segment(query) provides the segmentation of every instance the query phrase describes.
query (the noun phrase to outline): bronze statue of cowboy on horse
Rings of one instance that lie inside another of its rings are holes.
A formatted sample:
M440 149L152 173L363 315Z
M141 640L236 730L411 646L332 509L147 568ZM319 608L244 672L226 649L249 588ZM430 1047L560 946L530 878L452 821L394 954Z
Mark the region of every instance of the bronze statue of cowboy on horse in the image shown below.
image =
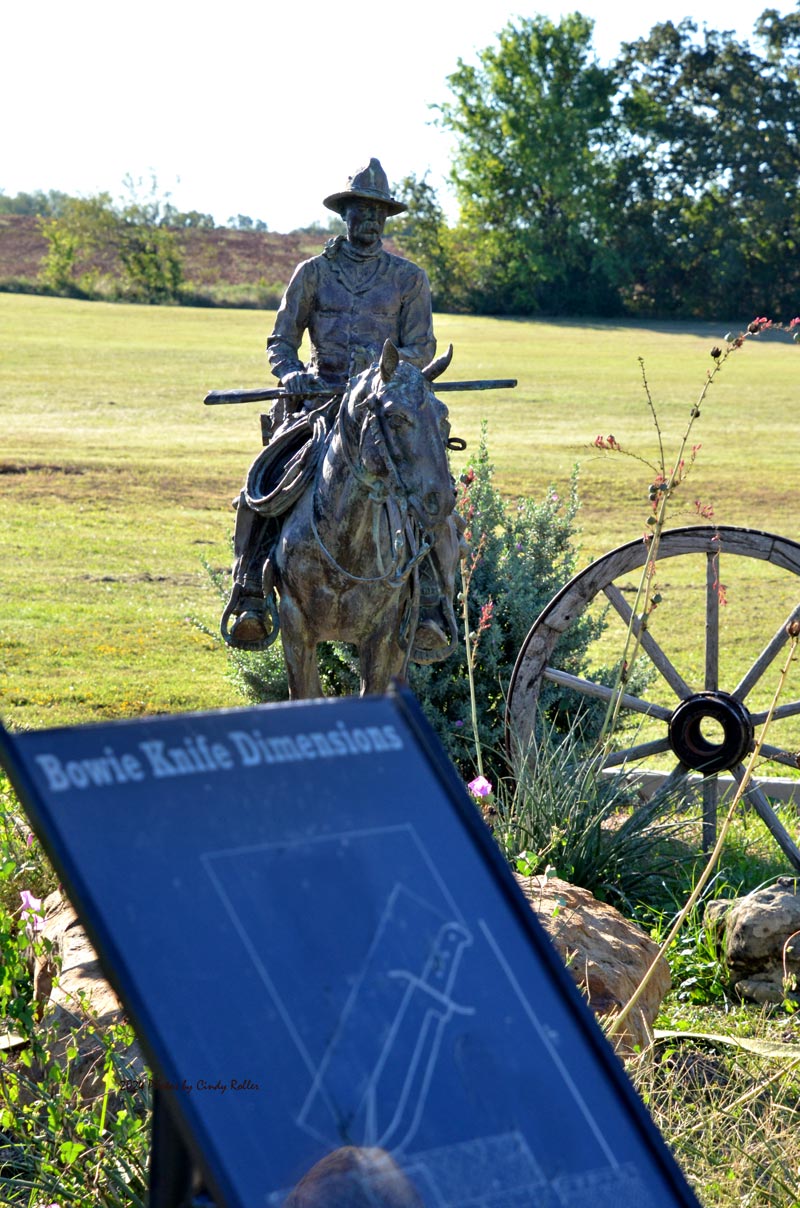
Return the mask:
M446 406L434 397L429 383L448 366L452 351L436 360L428 279L421 268L384 250L381 241L386 218L407 208L390 193L387 176L374 157L323 203L343 218L347 233L329 240L321 254L298 265L284 296L266 349L273 373L280 381L280 391L212 392L205 402L233 402L279 396L269 416L267 445L251 467L238 501L234 541L233 588L220 625L225 642L242 649L264 649L282 628L292 696L319 695L315 656L316 641L335 639L356 643L362 656L362 691L384 691L390 676L404 672L409 660L428 664L450 656L458 642L453 602L461 536L445 449L464 445L450 440ZM296 571L301 566L326 581L320 591L302 587ZM312 347L307 365L297 352L306 332ZM391 648L378 655L371 634L380 632ZM447 383L450 388L484 387L501 383ZM376 676L363 661L366 649L380 670ZM396 632L386 639L385 613ZM306 519L299 526L292 523L295 512Z

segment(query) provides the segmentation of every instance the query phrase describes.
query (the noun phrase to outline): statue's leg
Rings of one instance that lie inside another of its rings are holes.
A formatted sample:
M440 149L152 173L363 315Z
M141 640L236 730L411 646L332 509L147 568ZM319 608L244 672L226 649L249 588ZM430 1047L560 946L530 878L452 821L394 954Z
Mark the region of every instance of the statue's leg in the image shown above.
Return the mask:
M269 638L272 624L267 615L267 600L272 588L269 563L276 536L275 520L263 517L248 507L242 492L236 505L237 509L234 537L233 585L231 595L223 615L223 635L230 644L244 649L262 646ZM228 635L224 627L230 614L236 617Z
M395 610L390 617L383 617L379 628L366 639L359 644L360 686L360 695L384 694L388 689L392 678L403 675L406 661L406 652L397 639L400 626L399 610Z
M411 661L422 664L442 661L455 651L458 643L458 630L453 605L456 577L460 553L460 536L455 519L451 517L435 530L433 547L420 566L420 618L413 641Z
M284 592L281 597L281 634L287 673L290 700L315 699L324 695L318 669L316 640L310 631L302 614L288 593Z

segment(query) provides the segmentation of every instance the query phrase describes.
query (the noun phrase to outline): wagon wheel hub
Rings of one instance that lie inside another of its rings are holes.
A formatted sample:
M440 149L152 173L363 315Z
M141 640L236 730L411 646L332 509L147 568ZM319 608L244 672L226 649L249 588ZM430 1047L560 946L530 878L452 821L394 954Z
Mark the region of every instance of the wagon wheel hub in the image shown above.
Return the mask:
M735 767L751 748L754 738L754 727L749 712L742 703L727 693L718 691L701 691L683 700L672 714L668 729L670 744L674 753L684 766L708 776Z

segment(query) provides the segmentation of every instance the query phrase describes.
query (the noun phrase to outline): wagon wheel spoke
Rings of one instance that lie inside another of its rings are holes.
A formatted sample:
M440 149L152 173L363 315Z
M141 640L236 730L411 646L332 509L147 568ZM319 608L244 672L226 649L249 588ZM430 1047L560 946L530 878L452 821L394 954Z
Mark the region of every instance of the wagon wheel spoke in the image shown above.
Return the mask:
M706 610L705 633L705 677L704 684L706 692L718 690L719 662L719 605L720 583L720 555L718 551L706 554ZM716 808L716 796L714 802L714 812Z
M734 689L732 695L740 701L744 701L747 696L775 658L788 639L787 627L795 620L800 619L800 604L798 604L778 630L740 682Z
M692 690L674 666L646 627L642 630L639 619L634 617L632 626L634 634L638 637L642 648L661 675L679 698L684 699L691 695ZM619 588L612 583L602 590L619 615L626 626L630 625L634 613Z
M671 796L683 782L684 786L687 791L683 793L684 799L688 794L688 783L689 770L684 764L679 761L658 787L657 792L667 798Z
M781 748L766 744L762 744L761 749L761 755L773 761L792 768L796 770L799 766L797 753L788 752Z
M772 714L773 721L800 714L800 701L788 702L775 708ZM751 718L754 725L759 725L765 723L770 712L766 709L756 713L751 713Z
M561 686L575 690L583 695L608 702L614 693L611 688L548 666L543 673L544 678ZM622 694L621 706L668 722L673 713L670 709L629 694Z
M702 847L705 854L711 853L716 843L717 819L717 811L719 792L718 776L710 775L703 778L702 785Z
M616 766L630 762L635 762L653 755L660 754L670 750L670 743L669 738L665 738L638 744L623 750L615 751L605 757L603 764L605 768Z
M751 781L747 791L747 799L760 816L782 850L796 868L800 869L800 850L778 819L764 793L758 784ZM739 764L732 769L732 774L740 786L744 778L745 772L743 765Z

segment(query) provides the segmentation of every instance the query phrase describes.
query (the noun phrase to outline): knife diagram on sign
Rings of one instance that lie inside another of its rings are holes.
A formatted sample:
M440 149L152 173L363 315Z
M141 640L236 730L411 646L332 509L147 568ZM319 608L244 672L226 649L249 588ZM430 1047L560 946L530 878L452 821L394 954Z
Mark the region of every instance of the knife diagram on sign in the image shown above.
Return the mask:
M472 943L472 936L460 921L444 921L432 932L431 923L442 917L433 907L400 884L393 887L367 956L298 1117L300 1125L330 1144L340 1144L344 1135L352 1143L401 1152L411 1143L423 1112L447 1024L456 1015L472 1015L475 1009L458 1002L453 994L463 953Z

